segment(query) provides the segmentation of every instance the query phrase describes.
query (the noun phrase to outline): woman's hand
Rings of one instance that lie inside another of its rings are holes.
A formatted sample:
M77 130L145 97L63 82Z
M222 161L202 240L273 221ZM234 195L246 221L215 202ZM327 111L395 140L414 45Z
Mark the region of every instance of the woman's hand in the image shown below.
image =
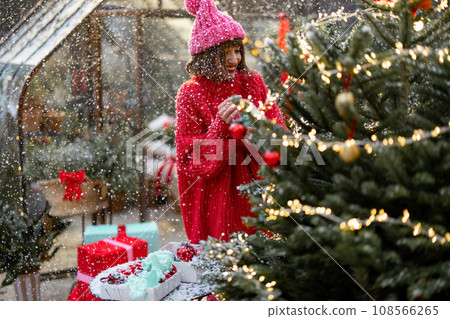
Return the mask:
M225 123L230 124L231 124L235 117L238 115L239 111L237 108L237 106L232 104L230 100L230 98L226 98L218 107L218 111L219 115Z
M244 138L245 139L250 139L251 135L256 131L256 128L251 126L249 126L248 125L246 134Z

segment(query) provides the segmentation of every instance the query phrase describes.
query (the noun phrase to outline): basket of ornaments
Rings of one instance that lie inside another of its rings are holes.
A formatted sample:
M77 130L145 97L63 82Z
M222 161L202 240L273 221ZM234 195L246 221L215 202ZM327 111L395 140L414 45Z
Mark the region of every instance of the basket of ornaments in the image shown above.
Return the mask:
M197 270L192 267L192 262L196 260L203 249L198 245L187 243L174 242L170 242L160 248L160 251L166 251L170 252L173 256L174 260L173 264L181 273L181 282L186 282L197 283L200 281L201 271Z
M139 259L107 269L96 276L90 283L90 289L93 295L103 300L134 301L155 301L160 300L177 288L181 282L181 271L175 266L172 252L160 250L150 254L145 258Z

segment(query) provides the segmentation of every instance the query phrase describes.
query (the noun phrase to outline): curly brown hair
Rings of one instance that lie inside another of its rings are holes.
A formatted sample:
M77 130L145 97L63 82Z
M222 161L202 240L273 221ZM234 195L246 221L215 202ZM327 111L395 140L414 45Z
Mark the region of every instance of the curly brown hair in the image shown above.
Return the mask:
M251 73L245 62L245 48L241 39L232 39L205 50L194 55L186 65L186 72L193 76L204 76L214 81L222 81L231 80L234 78L226 71L225 64L225 49L232 47L240 47L241 60L237 67L237 72L242 72Z

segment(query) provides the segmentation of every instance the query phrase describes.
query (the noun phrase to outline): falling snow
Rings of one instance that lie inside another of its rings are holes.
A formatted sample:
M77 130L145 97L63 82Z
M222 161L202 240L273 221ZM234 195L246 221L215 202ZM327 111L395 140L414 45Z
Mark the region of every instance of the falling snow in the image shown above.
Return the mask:
M158 222L160 247L170 241L183 242L187 240L179 205L176 169L162 168L167 157L174 156L174 123L162 121L158 127L151 126L159 120L176 116L176 98L179 88L189 77L185 70L186 63L190 60L188 45L194 17L185 11L184 0L161 0L162 7L158 8L158 1L85 0L81 1L4 0L0 14L0 197L2 205L1 213L15 211L17 216L28 221L41 218L48 205L38 181L57 178L60 170L75 171L85 169L90 178L105 180L109 188L111 215L87 215L83 221L79 214L63 219L72 223L53 242L62 246L52 259L42 262L39 270L49 278L41 282L41 300L66 300L72 287L76 283L77 247L82 244L82 224L87 225L95 221L118 224L137 223L143 219ZM245 60L251 69L258 69L258 58L252 49L263 52L259 45L265 37L276 37L279 12L284 11L290 16L332 11L343 6L354 10L354 1L308 1L304 0L268 1L217 1L219 9L230 15L244 27L249 43ZM134 144L130 155L127 141L143 130L159 134L169 152L142 156L153 141L141 139ZM208 293L208 287L183 284L167 299L188 299ZM157 9L173 10L177 13L165 18L151 15L110 15L114 10L152 12ZM15 300L14 289L10 286L0 290L0 300ZM161 169L160 193L154 191ZM0 281L5 279L5 269L0 268ZM138 175L143 169L145 173L143 181Z

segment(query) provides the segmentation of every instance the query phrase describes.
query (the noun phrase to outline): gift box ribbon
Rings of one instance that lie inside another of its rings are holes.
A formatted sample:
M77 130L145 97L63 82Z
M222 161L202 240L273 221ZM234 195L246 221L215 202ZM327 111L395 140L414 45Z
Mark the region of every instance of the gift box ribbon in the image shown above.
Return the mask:
M81 272L77 272L77 278L80 282L81 281L87 284L88 284L92 281L93 277L90 276L82 273Z
M126 226L124 225L119 225L118 228L118 236L126 236Z
M85 182L85 171L81 170L77 172L68 172L61 169L59 176L61 184L67 183L64 196L63 197L63 201L68 200L72 201L74 195L77 202L81 198L85 198L79 185L80 184Z
M120 242L116 241L112 239L104 239L103 241L107 243L111 244L115 246L121 247L126 249L128 261L132 261L133 259L133 246Z

